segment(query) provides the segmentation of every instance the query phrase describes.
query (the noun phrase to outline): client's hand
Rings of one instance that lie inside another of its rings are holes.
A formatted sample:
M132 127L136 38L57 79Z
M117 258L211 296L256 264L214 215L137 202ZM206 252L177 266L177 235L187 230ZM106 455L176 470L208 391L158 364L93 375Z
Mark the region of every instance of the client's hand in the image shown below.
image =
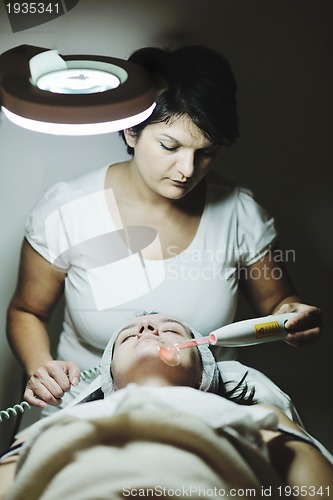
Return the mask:
M61 361L53 360L48 362L43 366L37 369L31 376L27 384L24 394L24 398L31 406L44 408L48 404L55 406L59 406L62 401L61 399L65 392L69 391L72 385L75 386L79 383L80 370L76 363L69 361Z
M321 310L316 307L301 303L292 302L294 303L284 303L275 314L293 312L297 313L297 315L286 322L285 327L290 331L285 340L288 343L294 346L299 347L306 343L318 340L322 331L323 323Z

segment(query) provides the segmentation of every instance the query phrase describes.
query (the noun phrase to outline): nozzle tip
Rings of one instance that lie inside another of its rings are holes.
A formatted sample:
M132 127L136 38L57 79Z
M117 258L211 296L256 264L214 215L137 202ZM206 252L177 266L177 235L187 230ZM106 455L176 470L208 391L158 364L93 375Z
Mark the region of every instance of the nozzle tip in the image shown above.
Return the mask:
M217 339L216 335L212 332L211 334L210 332L209 339L210 343L214 345L216 344L217 340Z

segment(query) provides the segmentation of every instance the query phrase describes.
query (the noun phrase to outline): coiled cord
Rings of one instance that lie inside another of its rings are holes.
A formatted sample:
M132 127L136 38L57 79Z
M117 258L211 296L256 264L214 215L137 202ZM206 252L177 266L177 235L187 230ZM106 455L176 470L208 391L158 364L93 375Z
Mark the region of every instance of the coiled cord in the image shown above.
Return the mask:
M26 401L22 401L22 402L6 409L0 411L0 422L2 422L4 418L8 420L12 417L17 416L24 413L26 410L30 410L31 408L30 404ZM92 380L97 377L100 373L99 367L93 367L95 368L88 369L81 372L80 377L80 381Z
M16 404L12 407L10 407L5 410L1 410L0 413L0 422L2 422L3 418L9 419L13 416L17 416L20 412L22 414L27 409L31 409L31 406L25 401L24 401L19 404Z
M100 374L100 368L98 367L94 367L94 368L82 371L80 376L80 380L85 381L88 379L92 379L96 377Z

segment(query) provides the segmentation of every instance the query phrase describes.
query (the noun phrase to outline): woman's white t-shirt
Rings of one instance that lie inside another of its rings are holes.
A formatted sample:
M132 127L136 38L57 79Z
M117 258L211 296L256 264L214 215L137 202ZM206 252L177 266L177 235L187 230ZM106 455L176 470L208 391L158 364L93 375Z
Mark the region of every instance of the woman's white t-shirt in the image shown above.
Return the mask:
M26 238L34 249L57 268L67 273L65 281L65 296L66 302L63 328L58 349L59 359L75 360L83 370L98 365L111 333L142 311L156 311L168 313L183 320L205 336L213 330L233 321L237 305L239 271L261 259L270 249L277 238L273 220L254 200L249 190L229 185L214 171L207 175L207 192L204 210L195 236L188 248L177 255L177 248L170 249L172 257L168 259L150 260L145 257L146 248L154 248L156 255L160 248L158 234L151 228L141 226L123 227L112 188L105 191L105 177L109 166L89 172L69 182L60 182L47 190L28 216L26 224Z

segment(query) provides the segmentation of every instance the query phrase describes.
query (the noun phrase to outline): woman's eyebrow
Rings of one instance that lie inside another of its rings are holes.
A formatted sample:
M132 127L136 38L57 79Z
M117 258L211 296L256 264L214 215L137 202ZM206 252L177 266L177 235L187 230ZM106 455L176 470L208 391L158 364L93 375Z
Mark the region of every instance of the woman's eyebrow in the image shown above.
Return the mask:
M171 322L176 323L183 327L184 327L184 324L180 321L176 319L172 318L163 318L159 321L162 323L166 323Z
M169 140L174 142L178 144L181 144L179 140L174 137L169 135L170 134L162 133L160 135L161 139L162 137Z
M220 147L219 145L212 143L210 143L205 146L204 146L199 150L213 152L217 151ZM161 133L160 136L161 140L163 138L171 141L178 145L181 145L182 143L181 141L170 135L165 133Z

